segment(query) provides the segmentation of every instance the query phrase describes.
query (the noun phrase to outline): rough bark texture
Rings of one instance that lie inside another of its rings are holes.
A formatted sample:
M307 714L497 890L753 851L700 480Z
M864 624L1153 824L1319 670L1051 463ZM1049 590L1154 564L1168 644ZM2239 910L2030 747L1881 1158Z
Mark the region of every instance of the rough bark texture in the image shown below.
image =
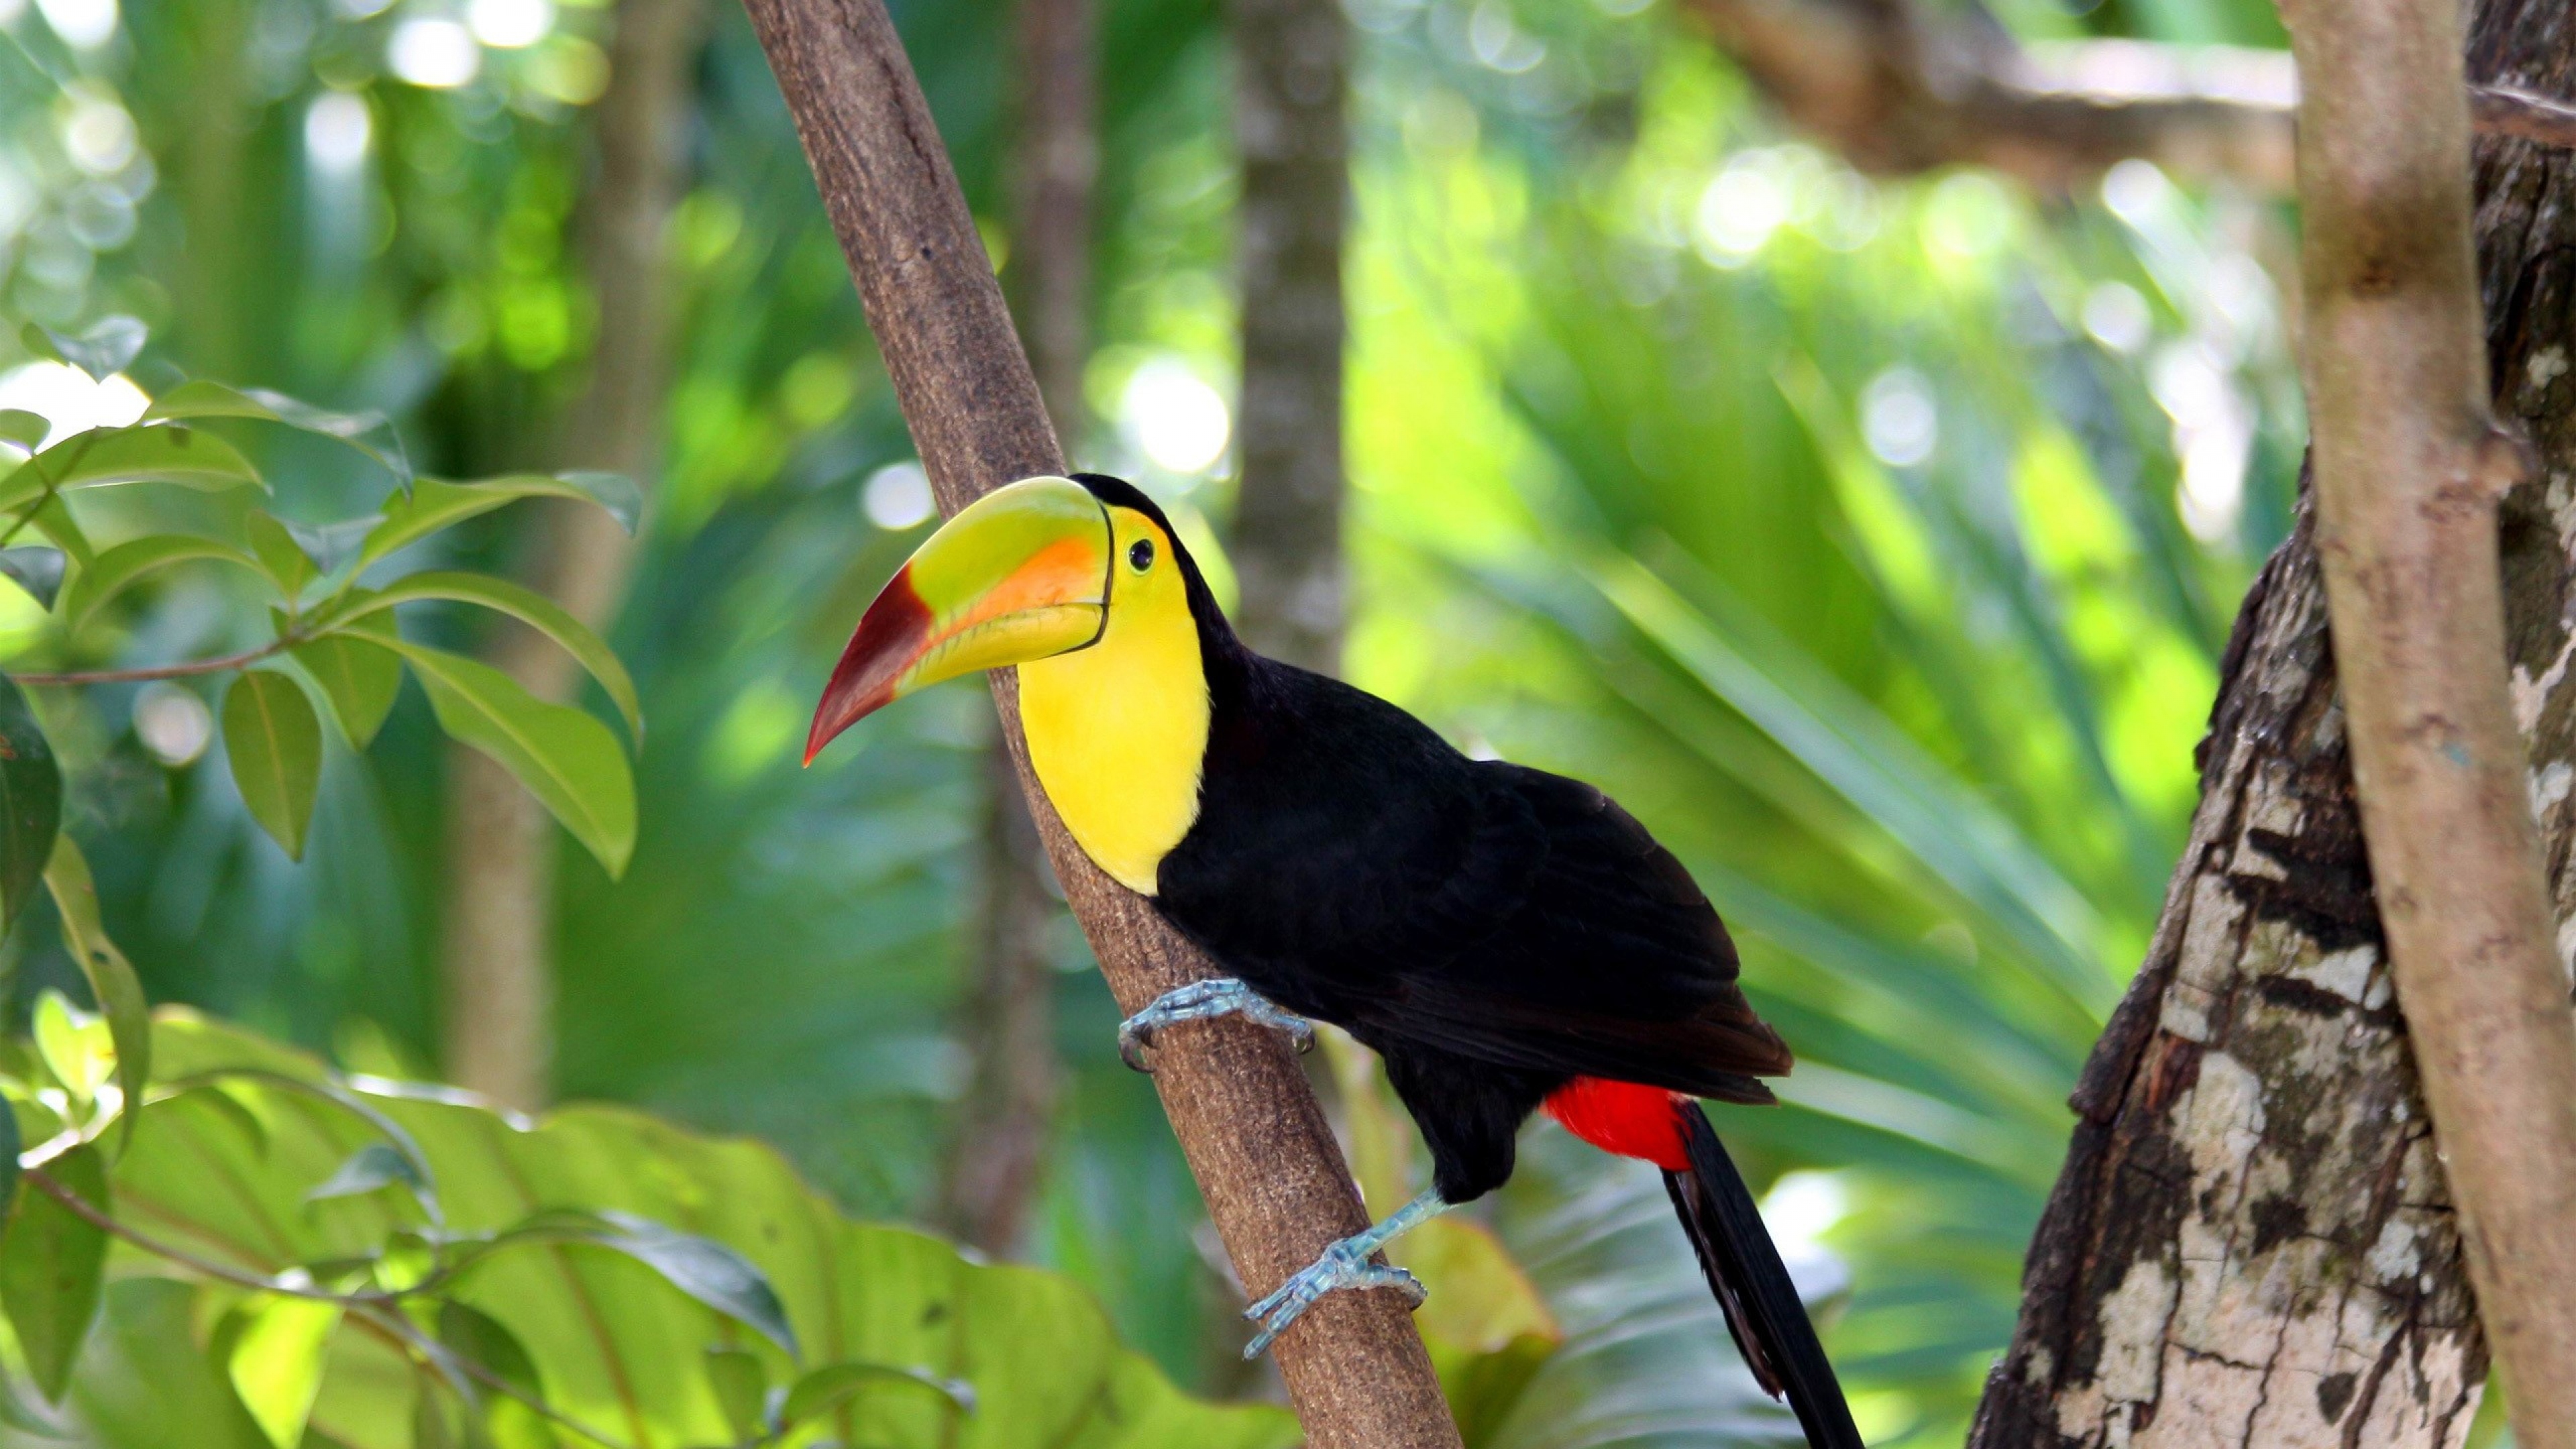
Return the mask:
M2305 341L2316 539L2341 679L2355 784L2391 967L2490 1349L2515 1391L2510 1408L2522 1449L2576 1449L2576 1077L2576 1028L2541 866L2524 745L2513 720L2504 647L2497 504L2526 474L2523 450L2493 419L2467 204L2469 137L2458 0L2283 0L2304 86L2299 148Z
M784 93L939 502L950 513L995 485L1060 469L1064 460L920 91L880 0L749 0L748 7ZM1178 1027L1158 1044L1156 1086L1240 1279L1254 1292L1268 1291L1366 1218L1321 1109L1280 1036L1232 1018ZM1282 1337L1272 1350L1311 1444L1321 1449L1456 1449L1460 1440L1402 1299L1384 1290L1330 1294ZM1075 847L1028 771L1018 728L1016 678L1003 673L992 682L1021 782L1057 873L1123 1010L1137 1010L1163 991L1216 973L1139 898L1108 880Z
M1237 133L1242 169L1238 249L1242 347L1237 439L1240 478L1230 553L1240 584L1239 624L1249 643L1266 655L1330 672L1338 661L1346 586L1341 530L1343 487L1341 428L1344 335L1342 244L1347 203L1348 30L1337 0L1232 0Z
M702 13L701 0L623 0L616 17L610 85L593 116L598 158L584 244L599 317L592 376L566 417L559 450L564 466L622 472L648 487L656 467L671 322L664 236L683 184L683 136ZM443 941L444 1059L451 1080L503 1103L528 1110L546 1101L552 1043L552 903L557 833L537 802L491 758L454 744L449 753L448 882ZM623 595L633 547L628 535L596 508L552 501L538 506L527 581L588 623L602 625ZM581 677L567 654L531 629L505 624L489 650L489 659L542 699L568 700Z
M1054 908L1043 850L1014 777L1007 743L997 738L986 763L990 793L979 861L983 895L971 932L971 992L963 1038L973 1066L943 1186L940 1219L957 1238L997 1257L1015 1257L1023 1248L1029 1209L1041 1182L1061 1072L1053 1040L1053 976L1045 941ZM1089 350L1092 204L1097 166L1097 19L1092 0L1020 0L1020 80L1010 292L1041 394L1069 453L1087 418L1082 383Z
M2488 1365L2458 1232L2393 992L2351 780L2312 527L2303 509L2300 525L2263 571L2240 612L2203 757L2203 800L2144 966L2078 1082L2071 1155L2032 1245L2020 1329L1990 1381L1971 1446L2213 1446L2217 1449L2457 1445L2468 1432ZM2565 688L2576 645L2576 385L2565 378L2576 302L2576 174L2564 156L2490 138L2474 153L2475 232L2497 411L2529 432L2542 466L2505 501L2501 543L2507 649L2564 956L2576 926L2576 691ZM2576 75L2576 20L2557 0L2485 0L2475 8L2467 54L2470 80L2563 95Z

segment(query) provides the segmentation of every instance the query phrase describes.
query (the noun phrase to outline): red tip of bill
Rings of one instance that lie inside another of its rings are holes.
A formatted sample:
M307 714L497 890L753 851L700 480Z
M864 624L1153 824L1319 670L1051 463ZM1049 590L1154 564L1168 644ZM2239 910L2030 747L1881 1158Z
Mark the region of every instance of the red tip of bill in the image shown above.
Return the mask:
M893 700L898 681L928 643L934 615L911 585L909 564L890 580L863 616L826 686L810 729L803 762L808 766L830 740L854 723Z

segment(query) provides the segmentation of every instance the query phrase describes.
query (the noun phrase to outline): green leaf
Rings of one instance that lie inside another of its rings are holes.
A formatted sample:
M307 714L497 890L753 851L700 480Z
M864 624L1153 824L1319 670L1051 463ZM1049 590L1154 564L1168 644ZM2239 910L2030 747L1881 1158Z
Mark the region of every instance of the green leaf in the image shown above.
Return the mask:
M0 1424L44 1438L63 1441L75 1440L81 1437L76 1431L45 1416L32 1407L20 1396L17 1384L4 1374L0 1374ZM11 1134L14 1141L14 1128L10 1128Z
M108 1240L104 1231L31 1182L21 1191L0 1244L0 1307L5 1307L31 1374L47 1402L60 1403L99 1304ZM109 1211L109 1194L101 1156L86 1144L57 1157L42 1169L46 1177L104 1215Z
M84 856L68 834L58 834L44 878L58 909L65 948L79 961L109 1026L117 1058L117 1081L124 1106L119 1121L120 1145L130 1144L151 1069L152 1039L146 998L130 964L103 929L95 886Z
M704 1237L678 1232L658 1222L612 1209L598 1212L598 1227L572 1229L566 1236L629 1256L651 1268L687 1295L763 1334L794 1360L801 1354L775 1288L754 1264L727 1246Z
M115 1062L112 1038L103 1020L93 1014L77 1011L60 991L49 988L41 993L31 1018L31 1034L39 1056L53 1076L74 1098L84 1102L92 1100L113 1075Z
M15 583L42 607L52 609L66 570L66 555L61 549L37 546L0 547L0 573Z
M780 1411L781 1426L792 1427L839 1408L870 1387L888 1387L929 1395L944 1407L958 1413L973 1413L976 1401L972 1388L962 1381L941 1378L924 1370L857 1361L847 1361L823 1366L804 1375L789 1389Z
M325 574L335 573L356 559L368 535L384 521L379 513L315 526L283 520L287 532Z
M316 575L315 562L287 526L265 511L254 509L247 515L245 527L252 551L262 570L277 588L282 599L292 607L301 591Z
M367 1194L394 1184L401 1184L418 1196L426 1187L412 1161L390 1144L380 1142L367 1144L343 1162L330 1178L307 1193L306 1202L313 1202Z
M402 577L375 592L356 597L320 624L325 629L407 602L442 600L477 604L514 617L535 628L562 647L596 679L618 707L631 733L640 739L642 727L638 695L622 663L594 631L548 597L520 585L486 575L449 571L433 571Z
M358 558L362 569L401 548L444 529L520 499L543 496L594 502L608 511L631 533L640 515L641 493L630 480L614 474L569 472L558 474L516 474L469 482L450 482L426 478L417 480L408 496L390 500L383 519L368 533Z
M33 451L51 429L50 420L40 414L19 409L0 409L0 440Z
M322 742L319 721L301 686L280 672L250 669L239 676L225 694L222 711L224 741L233 778L252 817L296 860L300 859L317 792L322 756Z
M143 416L146 421L223 417L275 422L343 442L383 466L407 485L413 476L398 434L384 415L375 412L343 413L322 409L283 394L261 389L236 390L218 383L200 380L182 383L155 400Z
M226 562L268 577L260 561L232 545L218 540L189 535L163 534L142 537L106 550L78 574L63 595L61 606L66 630L77 633L93 619L100 608L150 574L183 562L209 560Z
M437 1317L437 1338L449 1351L530 1399L544 1401L544 1386L537 1365L518 1337L499 1320L465 1303L450 1301L440 1304ZM478 1385L476 1395L483 1403L482 1419L493 1443L511 1449L550 1449L559 1442L550 1425L522 1403Z
M10 1109L5 1101L0 1101L0 1205L11 1204L18 1189L21 1175L20 1155L24 1147L21 1131L14 1111ZM5 1375L0 1375L0 1398L8 1397Z
M15 925L52 857L59 829L62 797L62 776L47 738L24 691L12 680L0 675L0 928Z
M442 728L454 738L485 753L512 772L599 861L612 877L621 875L633 851L636 829L635 789L631 768L608 727L580 709L539 700L501 671L458 655L389 637L386 643L408 660L425 687Z
M209 491L246 485L265 486L254 466L227 441L206 432L175 424L144 424L125 427L93 429L67 437L29 458L0 479L0 508L16 508L45 496L45 492L140 482L165 482Z
M277 1449L295 1449L301 1442L322 1383L327 1347L342 1318L343 1307L335 1302L278 1295L247 1309L228 1356L227 1373L244 1406Z
M720 1407L737 1443L749 1443L765 1434L767 1386L765 1369L756 1355L739 1349L711 1348L707 1352L707 1373Z
M149 334L144 324L132 316L114 315L104 318L79 335L61 333L31 322L22 327L21 338L31 352L72 364L100 382L125 369L139 353Z
M76 565L86 568L94 561L96 551L62 499L57 497L42 501L31 516L34 526Z
M290 654L321 687L351 747L362 750L372 741L396 701L401 680L401 657L391 649L364 636L377 632L371 620L292 647Z

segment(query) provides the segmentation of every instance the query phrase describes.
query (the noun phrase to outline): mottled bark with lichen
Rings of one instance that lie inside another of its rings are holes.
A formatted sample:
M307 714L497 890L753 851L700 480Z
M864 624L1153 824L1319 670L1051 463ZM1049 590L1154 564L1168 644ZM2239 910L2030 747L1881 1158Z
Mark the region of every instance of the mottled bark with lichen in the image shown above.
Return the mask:
M2204 755L2204 797L2145 966L2088 1065L2073 1102L2080 1116L2068 1162L2033 1245L2020 1330L1992 1379L1970 1445L2371 1449L2460 1444L2473 1418L2488 1365L2460 1241L2393 997L2351 787L2313 540L2304 518L2243 605ZM2576 314L2576 174L2565 156L2490 138L2476 152L2477 237L2498 413L2530 434L2543 465L2505 504L2502 541L2509 651L2564 950L2576 935L2576 691L2566 687L2576 634L2576 382L2566 377ZM2471 20L2470 79L2562 96L2576 80L2576 19L2552 0L2485 0Z

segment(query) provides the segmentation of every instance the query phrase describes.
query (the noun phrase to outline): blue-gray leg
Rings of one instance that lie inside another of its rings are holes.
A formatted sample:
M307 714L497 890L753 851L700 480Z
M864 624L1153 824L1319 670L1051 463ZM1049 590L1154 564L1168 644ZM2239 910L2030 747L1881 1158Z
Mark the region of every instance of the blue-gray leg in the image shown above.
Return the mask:
M1434 1191L1423 1193L1366 1231L1333 1243L1310 1265L1244 1311L1244 1318L1262 1323L1262 1329L1243 1351L1247 1359L1257 1357L1312 1304L1331 1291L1350 1288L1393 1287L1403 1291L1416 1307L1428 1294L1411 1272L1370 1260L1392 1240L1451 1207Z
M1289 1033L1300 1053L1311 1048L1315 1034L1309 1022L1272 1004L1235 978L1217 978L1174 988L1122 1023L1119 1032L1120 1055L1129 1067L1138 1071L1151 1071L1142 1054L1158 1030L1183 1022L1232 1014Z

